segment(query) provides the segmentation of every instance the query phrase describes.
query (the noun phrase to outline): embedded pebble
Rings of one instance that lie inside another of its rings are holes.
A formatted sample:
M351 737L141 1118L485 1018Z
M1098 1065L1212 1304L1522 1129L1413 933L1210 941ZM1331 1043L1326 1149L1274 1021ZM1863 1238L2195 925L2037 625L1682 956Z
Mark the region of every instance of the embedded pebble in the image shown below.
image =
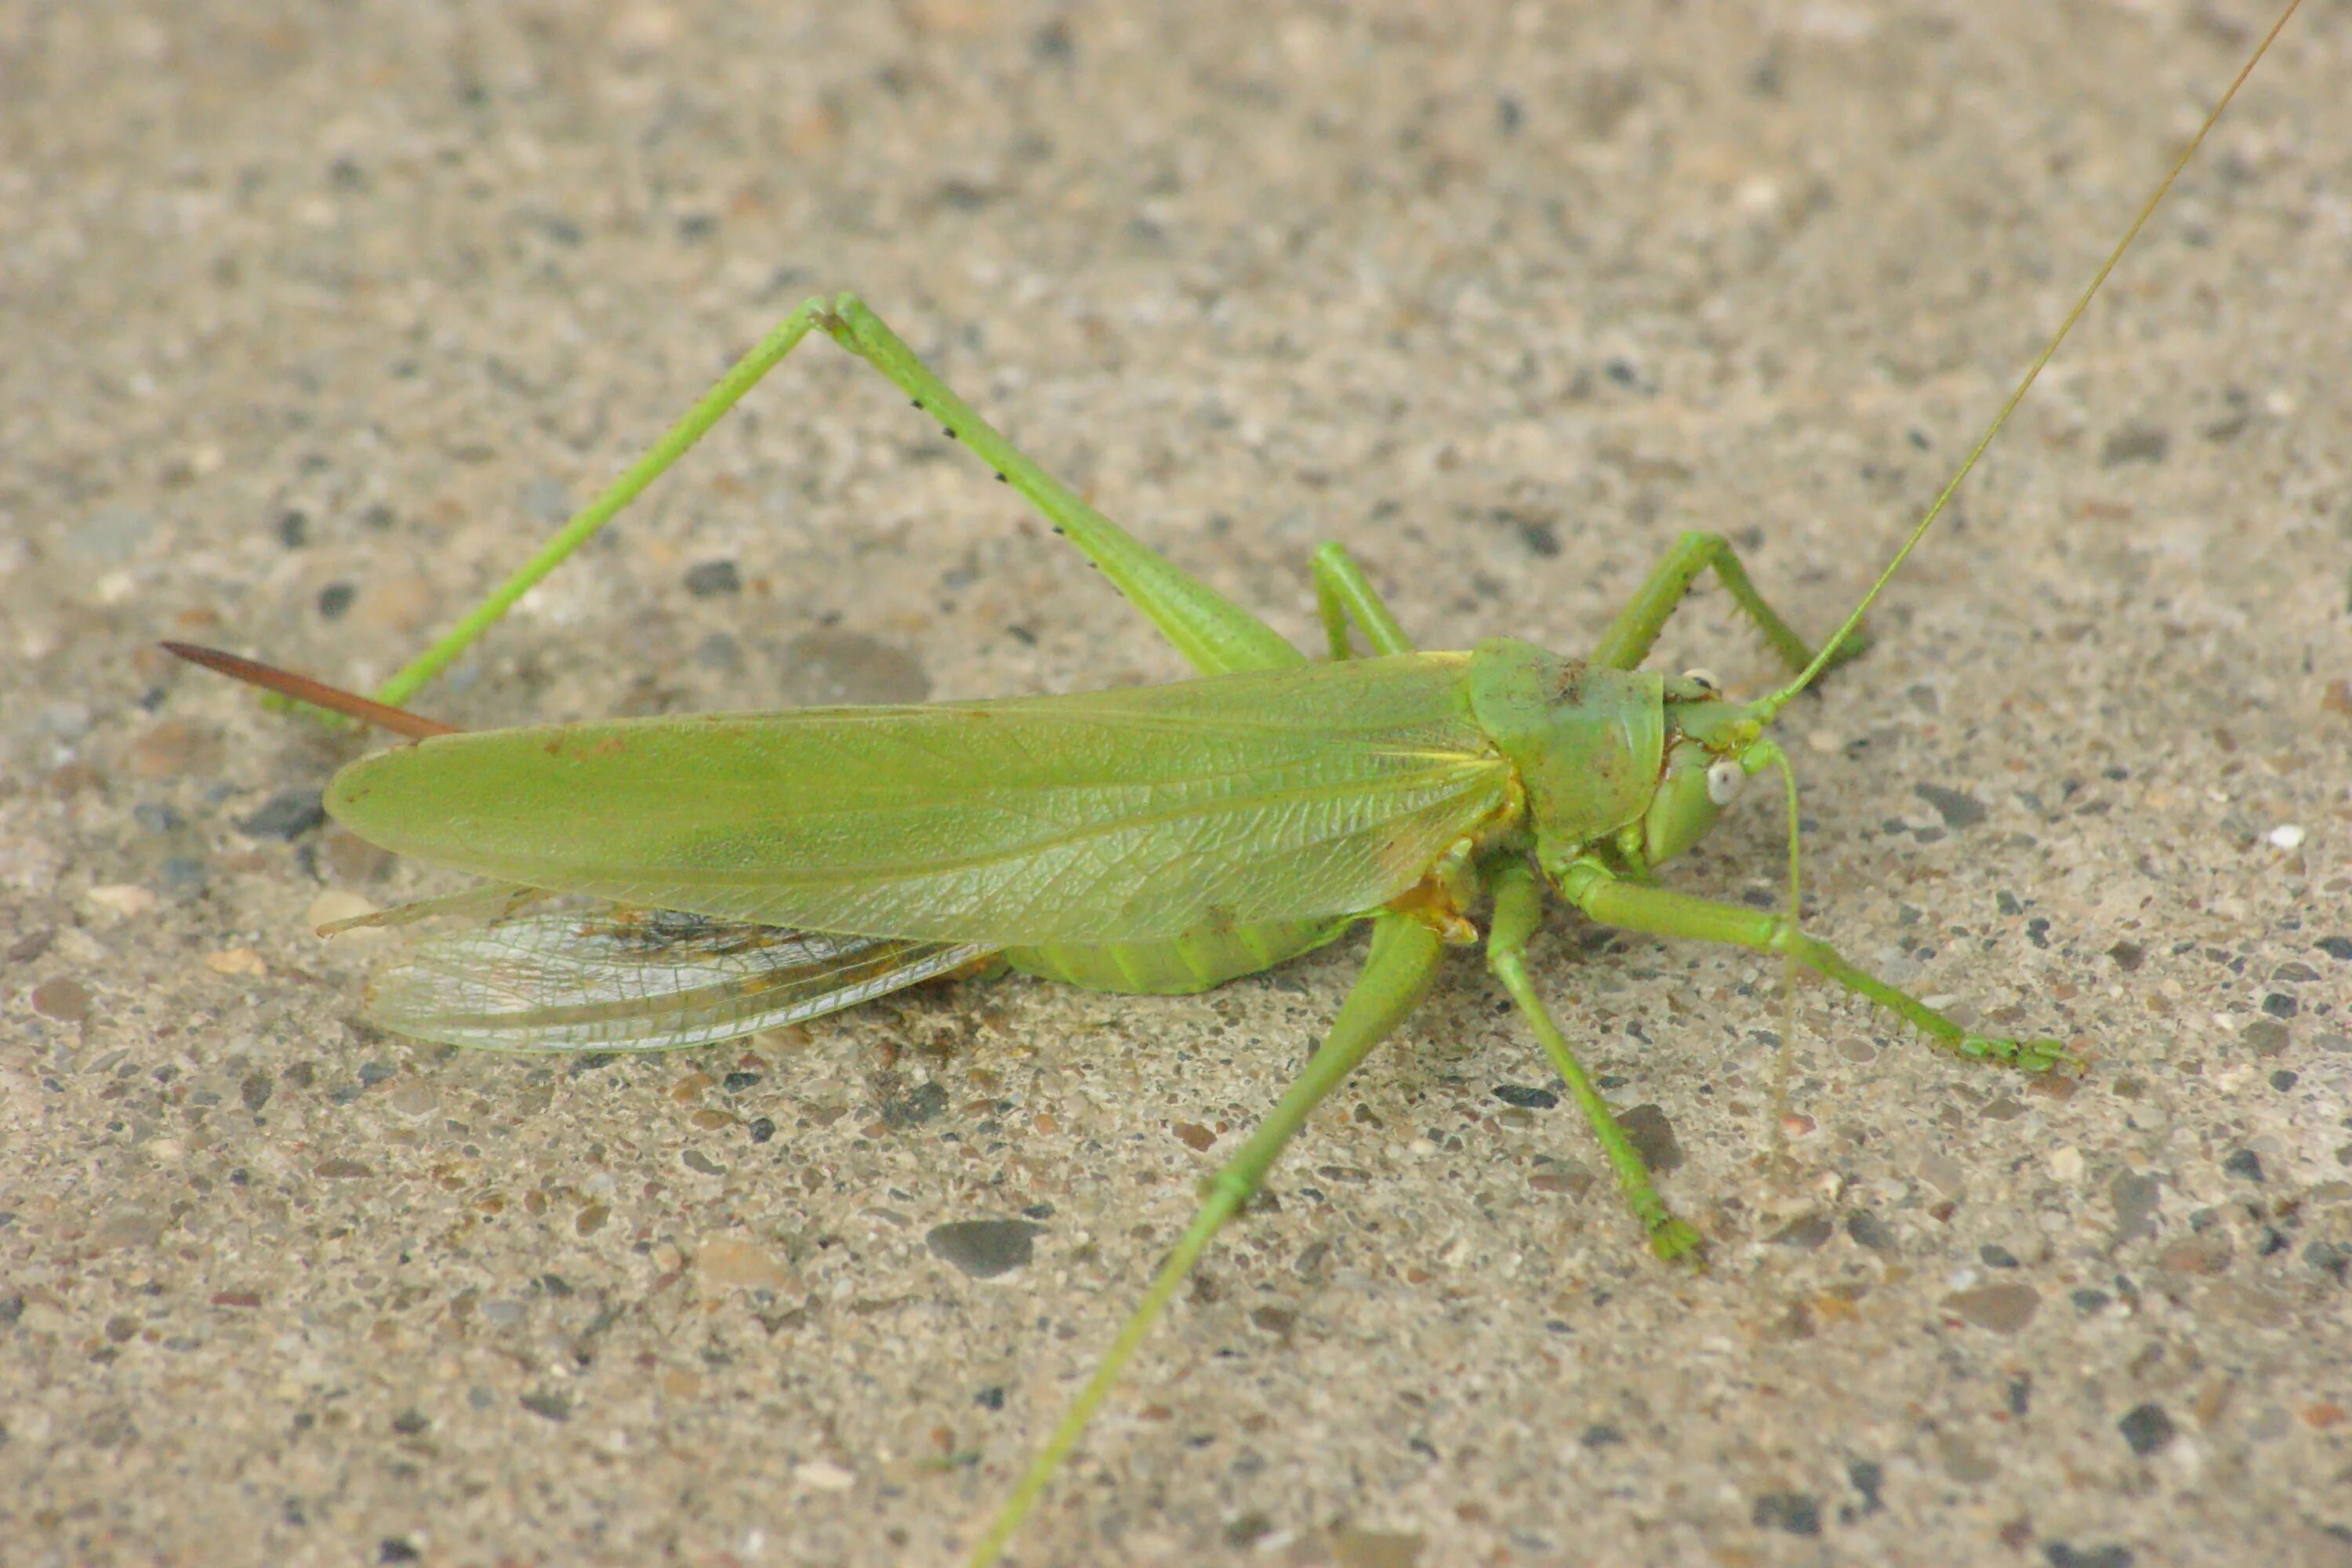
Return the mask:
M2039 1309L2039 1293L2032 1286L2007 1283L1956 1292L1944 1300L1943 1307L1964 1321L1994 1332L2012 1335L2028 1326Z
M1775 1231L1768 1237L1769 1243L1801 1250L1816 1249L1829 1240L1835 1231L1834 1223L1828 1215L1816 1212L1798 1216Z
M1654 1174L1663 1174L1678 1169L1684 1163L1684 1154L1670 1122L1662 1109L1654 1103L1637 1106L1617 1114L1614 1120Z
M739 568L733 561L719 560L700 563L689 568L684 578L684 586L690 596L700 598L737 595L741 592L742 581Z
M89 1015L90 995L87 989L76 982L67 979L54 979L38 984L32 989L29 999L34 1010L44 1016L61 1022L79 1022Z
M2165 1448L2176 1436L2176 1425L2159 1404L2149 1402L2136 1406L2118 1421L2116 1428L2135 1455L2147 1457Z
M930 695L931 682L920 663L908 652L856 632L837 627L806 633L791 640L782 651L779 689L785 702L798 706L922 702Z
M1914 794L1937 810L1948 828L1956 830L1975 826L1982 822L1987 815L1987 808L1981 801L1965 792L1933 784L1921 783L1914 784Z
M236 821L237 828L248 837L292 841L326 822L320 791L315 788L294 788L278 792L256 811Z
M1043 1232L1043 1226L1015 1220L977 1220L950 1223L933 1227L926 1236L926 1245L934 1255L975 1279L992 1279L1025 1266L1032 1260L1034 1237Z
M855 1485L856 1478L854 1472L827 1461L808 1461L795 1466L793 1474L797 1482L813 1489L829 1491L846 1490Z
M215 774L219 771L225 753L219 735L210 727L188 719L171 719L159 723L132 743L127 759L129 770L135 777L158 781Z
M149 889L133 884L106 884L90 888L84 896L85 901L97 910L125 919L136 918L153 912L160 905L160 897Z
M2306 839L2306 831L2302 826L2294 824L2283 824L2272 829L2268 835L2268 842L2273 847L2282 850L2293 850L2300 847Z
M724 1289L739 1286L754 1289L784 1289L795 1286L794 1273L763 1247L740 1239L722 1238L704 1242L695 1254L696 1270L705 1285Z
M1809 1537L1821 1535L1822 1527L1822 1513L1818 1500L1808 1494L1794 1492L1775 1492L1762 1495L1756 1500L1751 1513L1751 1522L1760 1528L1773 1528L1793 1535Z

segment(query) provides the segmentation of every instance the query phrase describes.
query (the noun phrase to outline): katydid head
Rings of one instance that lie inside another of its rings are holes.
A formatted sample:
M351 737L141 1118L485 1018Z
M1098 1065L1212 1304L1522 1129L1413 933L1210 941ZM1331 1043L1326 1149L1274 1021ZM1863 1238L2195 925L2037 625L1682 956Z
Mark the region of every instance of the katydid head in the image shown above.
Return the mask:
M1695 669L1663 682L1665 738L1659 785L1639 824L1638 844L1629 836L1620 850L1648 868L1678 856L1711 830L1722 811L1733 804L1748 776L1779 763L1781 753L1763 733L1769 717L1761 705L1725 700L1710 674Z

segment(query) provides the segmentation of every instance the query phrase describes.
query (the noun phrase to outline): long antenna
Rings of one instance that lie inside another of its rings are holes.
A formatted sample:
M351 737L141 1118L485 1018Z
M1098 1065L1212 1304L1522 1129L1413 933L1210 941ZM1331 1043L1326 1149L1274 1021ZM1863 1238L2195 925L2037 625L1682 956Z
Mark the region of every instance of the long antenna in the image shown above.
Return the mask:
M1824 643L1812 660L1792 682L1759 703L1754 710L1759 721L1769 721L1788 701L1805 689L1854 635L1865 613L1944 510L2064 341L2238 92L2302 3L2291 0L2167 173L1968 456L1836 633Z

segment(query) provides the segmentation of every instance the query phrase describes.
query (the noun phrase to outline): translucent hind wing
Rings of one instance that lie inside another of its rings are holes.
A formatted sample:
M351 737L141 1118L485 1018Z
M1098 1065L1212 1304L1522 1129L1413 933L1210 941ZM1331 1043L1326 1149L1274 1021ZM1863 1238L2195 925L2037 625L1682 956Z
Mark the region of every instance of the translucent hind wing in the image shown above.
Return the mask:
M993 950L982 945L830 934L601 904L584 911L531 914L427 937L372 983L363 1010L369 1021L403 1035L472 1047L550 1052L660 1050L710 1044L823 1016L982 962Z

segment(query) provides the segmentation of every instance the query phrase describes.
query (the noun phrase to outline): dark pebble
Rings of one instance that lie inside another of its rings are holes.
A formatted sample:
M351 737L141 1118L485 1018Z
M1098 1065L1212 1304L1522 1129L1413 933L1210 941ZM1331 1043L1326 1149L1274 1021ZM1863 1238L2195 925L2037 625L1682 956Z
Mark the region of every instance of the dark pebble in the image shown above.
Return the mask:
M1549 1110L1558 1106L1558 1095L1552 1091L1539 1087L1506 1084L1496 1086L1492 1091L1496 1098L1513 1107L1528 1110Z
M2277 1069L2270 1075L2269 1081L2272 1088L2275 1090L2283 1092L2292 1089L2299 1080L2299 1075L2291 1069Z
M2137 1456L2147 1457L2161 1451L2171 1442L2176 1434L2175 1424L2160 1405L2149 1401L2135 1407L2117 1422L2117 1431Z
M705 598L740 594L742 586L740 572L733 561L721 560L697 563L688 569L684 577L684 584L690 596Z
M1818 1212L1802 1215L1782 1226L1768 1238L1770 1243L1802 1250L1816 1249L1829 1240L1834 1233L1834 1223L1829 1215Z
M1844 1226L1849 1237L1858 1245L1875 1252L1890 1254L1896 1250L1896 1242L1891 1228L1873 1214L1866 1211L1856 1211L1848 1215Z
M2116 1544L2078 1550L2063 1542L2044 1542L2043 1554L2049 1568L2133 1568L2135 1557L2130 1548Z
M2100 461L2102 468L2111 468L2130 462L2158 463L2167 456L2169 447L2169 434L2156 426L2135 421L2120 426L2109 434L2101 444Z
M950 1223L933 1227L926 1236L927 1247L936 1256L974 1279L992 1279L1025 1266L1032 1260L1034 1237L1044 1227L1020 1220L978 1220Z
M2132 1239L2153 1232L2152 1223L2159 1204L2160 1191L2158 1180L2150 1175L2125 1173L2116 1176L2110 1184L2109 1195L2117 1215L2117 1235L2119 1239Z
M1684 1155L1669 1121L1662 1109L1654 1104L1641 1104L1616 1116L1615 1121L1653 1173L1663 1174L1677 1170L1684 1163Z
M355 599L357 591L354 584L343 581L328 584L320 591L316 602L317 609L321 617L330 621L339 620L348 612Z
M2352 1266L2352 1252L2336 1243L2321 1240L2308 1244L2302 1254L2304 1260L2315 1270L2328 1275L2340 1284L2347 1281L2348 1266Z
M571 1414L570 1402L560 1394L551 1392L538 1392L521 1396L520 1403L523 1408L550 1421L560 1423L568 1421Z
M1849 1481L1864 1500L1863 1513L1878 1511L1883 1506L1881 1494L1885 1478L1884 1467L1875 1461L1855 1460L1848 1464Z
M2298 1004L2295 997L2283 993L2273 993L2265 995L2261 1005L2263 1013L2273 1017L2284 1019L2295 1016L2298 1011Z
M1987 809L1983 803L1967 793L1934 784L1920 783L1914 785L1914 794L1935 808L1943 818L1947 827L1957 830L1975 826L1985 820Z
M2227 1173L2261 1184L2264 1179L2263 1168L2258 1155L2252 1150L2242 1148L2232 1152L2222 1161L2222 1168Z
M2273 1019L2265 1017L2252 1020L2241 1032L2240 1037L2259 1057L2270 1057L2284 1053L2290 1042L2290 1036L2286 1026Z
M2014 1268L2020 1267L2020 1260L2006 1248L1996 1244L1985 1244L1979 1247L1979 1259L1988 1267L2002 1268Z
M948 1108L948 1095L944 1086L935 1080L919 1084L903 1097L890 1100L880 1108L880 1118L887 1127L898 1131L920 1125L940 1115Z
M360 1082L366 1087L373 1087L395 1076L397 1069L393 1064L380 1060L372 1060L362 1064L358 1075Z
M1621 1431L1612 1426L1602 1424L1590 1426L1581 1436L1580 1445L1587 1449L1596 1449L1607 1447L1622 1445L1626 1440Z
M1816 1537L1822 1532L1822 1517L1818 1500L1807 1493L1776 1492L1757 1498L1750 1519L1756 1526L1775 1528L1793 1535Z
M980 1407L992 1411L1003 1409L1006 1398L1006 1391L1002 1385L990 1385L980 1390L974 1396L973 1403Z
M1041 1222L1054 1218L1057 1211L1052 1203L1041 1200L1024 1206L1021 1212L1028 1219Z
M770 1118L762 1117L753 1120L749 1128L751 1142L755 1144L765 1144L773 1139L776 1130L775 1122Z
M761 1075L753 1071L739 1069L726 1074L722 1081L722 1088L729 1092L739 1092L752 1087L761 1081Z
M404 1436L417 1436L429 1429L430 1422L422 1413L410 1408L396 1415L392 1423L394 1431Z
M286 511L278 520L275 531L281 544L289 549L303 547L310 540L310 521L306 513L298 510Z
M1275 1532L1276 1527L1271 1518L1263 1512L1250 1511L1234 1518L1223 1527L1223 1538L1225 1544L1237 1549L1250 1548Z
M789 705L920 703L930 694L930 681L919 660L903 649L846 628L835 627L809 632L793 639L781 651L776 692Z
M2339 961L2352 961L2352 937L2335 935L2319 940L2315 944L2318 950Z
M403 1564L422 1562L422 1555L416 1547L404 1538L385 1538L380 1542L378 1561L380 1564Z
M283 790L249 816L237 820L236 825L247 837L290 841L321 826L326 820L320 790L313 788Z
M2113 1299L2106 1291L2086 1288L2073 1291L2069 1299L2079 1313L2085 1316L2098 1312L2111 1304Z
M2108 950L2108 954L2125 973L2134 973L2141 968L2145 959L2145 949L2142 944L2130 942L2119 942Z

